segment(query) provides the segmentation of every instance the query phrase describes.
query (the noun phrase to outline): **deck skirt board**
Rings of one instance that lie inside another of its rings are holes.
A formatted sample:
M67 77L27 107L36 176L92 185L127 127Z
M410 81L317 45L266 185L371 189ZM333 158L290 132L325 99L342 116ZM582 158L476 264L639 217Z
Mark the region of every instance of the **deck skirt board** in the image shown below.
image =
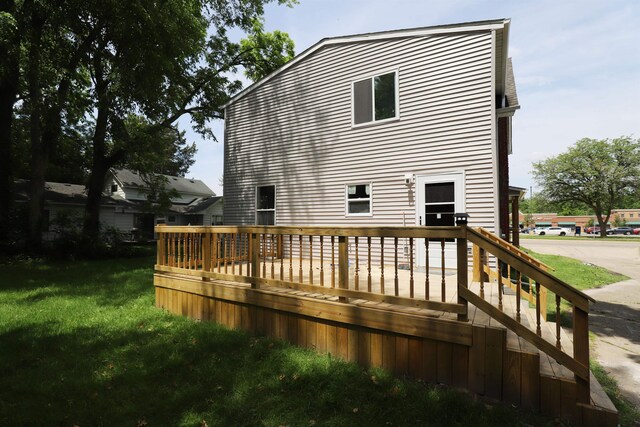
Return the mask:
M455 386L554 416L561 416L590 425L589 420L603 421L600 425L614 425L617 413L599 385L592 388L591 405L576 406L574 373L517 336L483 311L470 303L468 311L469 322L459 322L455 314L417 307L396 306L387 302L351 299L346 303L337 296L266 286L253 290L250 285L223 280L183 276L157 271L154 280L157 306L176 314L204 321L213 321L234 329L242 329L255 334L277 337L303 347L311 348L320 353L328 353L366 367L382 367L398 375L407 375L427 381ZM515 310L515 296L506 292L503 296L503 311L511 316ZM530 326L535 320L535 315L524 301L521 307L521 322ZM497 304L497 284L485 283L485 299ZM554 334L554 326L542 322L543 335ZM469 283L469 291L479 295L479 283ZM449 292L447 300L455 304L458 295ZM570 338L564 330L563 342L569 346Z

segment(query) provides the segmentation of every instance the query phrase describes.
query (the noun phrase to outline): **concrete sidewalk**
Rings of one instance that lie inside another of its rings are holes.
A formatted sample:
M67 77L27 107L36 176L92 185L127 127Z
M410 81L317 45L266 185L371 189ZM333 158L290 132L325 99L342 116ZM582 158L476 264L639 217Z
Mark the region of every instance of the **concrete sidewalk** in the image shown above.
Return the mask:
M640 410L640 244L636 242L607 241L601 242L599 238L592 241L522 239L521 246L542 253L566 256L606 268L630 277L630 279L600 288L584 291L598 301L591 308L589 319L590 329L598 337L595 343L595 354L592 355L618 383L620 391Z

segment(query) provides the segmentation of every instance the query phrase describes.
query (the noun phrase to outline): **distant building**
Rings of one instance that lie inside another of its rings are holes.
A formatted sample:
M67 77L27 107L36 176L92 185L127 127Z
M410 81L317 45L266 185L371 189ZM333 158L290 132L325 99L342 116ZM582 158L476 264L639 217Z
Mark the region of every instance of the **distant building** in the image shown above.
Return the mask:
M128 238L153 238L153 229L156 224L165 223L171 225L221 225L223 204L222 196L217 196L203 181L171 176L167 176L167 189L176 191L178 196L171 200L172 204L166 212L158 215L147 212L146 205L148 187L142 178L134 171L124 169L109 171L101 202L100 213L100 221L103 228L112 227L123 233ZM85 185L50 182L45 182L44 240L49 241L55 239L57 232L53 224L64 215L81 227L87 196ZM15 180L16 203L26 203L29 199L29 180Z
M591 219L596 226L598 222L595 215L585 215L563 216L553 213L537 213L525 214L520 211L519 218L520 224L523 228L528 225L538 227L544 227L557 226L569 228L574 230L578 227L585 228ZM608 224L611 226L617 218L626 225L632 227L640 227L640 209L613 209ZM531 224L526 224L527 218Z

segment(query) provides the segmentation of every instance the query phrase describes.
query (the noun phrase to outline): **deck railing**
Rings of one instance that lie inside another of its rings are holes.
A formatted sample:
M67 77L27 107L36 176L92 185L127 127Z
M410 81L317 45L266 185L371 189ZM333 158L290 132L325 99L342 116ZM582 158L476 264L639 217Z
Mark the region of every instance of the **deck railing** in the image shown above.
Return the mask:
M299 291L307 295L355 304L382 303L384 308L394 310L410 307L453 314L452 320L467 321L469 302L495 319L575 373L580 401L589 403L589 367L588 314L591 298L553 276L543 264L488 232L461 225L452 227L290 227L276 226L156 227L158 238L156 272L195 276L205 281L215 280L257 288L283 289ZM547 290L555 295L555 330L552 334L547 326L546 300ZM511 287L515 295L515 310L504 310L504 287ZM562 300L569 304L571 324L562 325ZM563 326L571 328L573 345L563 332ZM473 281L469 287L468 272L472 265Z
M266 286L298 290L336 298L341 301L368 301L455 313L461 319L466 319L466 300L456 299L456 288L467 286L467 256L466 227L191 227L177 227L157 226L158 250L156 270L169 273L179 273L248 284L255 288ZM445 263L447 257L445 252L454 254L457 263L452 270ZM452 273L457 271L456 284L452 287L447 285Z
M574 372L576 378L578 398L580 402L589 403L589 353L588 320L589 304L593 299L552 275L548 267L518 250L514 250L485 231L468 228L467 235L470 243L474 244L474 257L473 280L479 283L477 292L467 289L459 289L463 297L524 339L555 359L559 363ZM515 309L510 316L504 309L503 304L505 285L515 290ZM553 329L549 329L549 314L546 310L548 292L555 294L553 306ZM497 287L497 298L487 299L488 287ZM533 306L531 310L522 303L523 299ZM525 321L524 317L532 312L531 321ZM570 318L563 324L564 314ZM569 329L572 333L566 334L563 329ZM563 301L568 309L563 312Z

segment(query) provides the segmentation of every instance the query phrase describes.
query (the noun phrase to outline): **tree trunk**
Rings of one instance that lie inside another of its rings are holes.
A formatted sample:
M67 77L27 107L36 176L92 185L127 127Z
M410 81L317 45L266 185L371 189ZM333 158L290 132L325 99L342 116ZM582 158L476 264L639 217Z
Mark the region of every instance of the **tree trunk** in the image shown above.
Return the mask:
M99 217L100 209L100 203L104 187L104 183L108 167L106 160L106 141L108 118L109 113L108 103L105 96L106 88L106 83L98 79L96 86L96 91L99 97L98 106L98 113L92 141L93 145L92 163L91 170L87 187L88 192L88 196L85 208L85 213L83 229L84 236L89 242L94 241L99 237L100 225Z
M13 63L7 65L13 69L0 79L0 241L5 242L7 241L13 197L13 173L12 162L13 156L12 137L13 107L15 103L18 90L18 67L13 68ZM0 49L0 57L4 56ZM8 58L8 62L13 62Z
M42 94L40 83L40 72L41 58L40 53L41 35L41 21L34 16L32 21L27 77L29 93L31 153L31 170L30 197L28 209L28 247L31 252L39 252L42 247L42 228L44 204L44 197L45 177L48 161L47 151L43 149L42 140L41 112Z
M5 42L0 44L0 58L3 58L4 66L0 75L0 242L7 242L10 225L10 216L13 200L13 182L14 178L12 165L13 153L12 129L13 123L13 110L17 97L19 86L19 58L20 32L16 30L16 34ZM15 15L15 1L0 1L0 11Z

